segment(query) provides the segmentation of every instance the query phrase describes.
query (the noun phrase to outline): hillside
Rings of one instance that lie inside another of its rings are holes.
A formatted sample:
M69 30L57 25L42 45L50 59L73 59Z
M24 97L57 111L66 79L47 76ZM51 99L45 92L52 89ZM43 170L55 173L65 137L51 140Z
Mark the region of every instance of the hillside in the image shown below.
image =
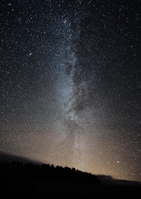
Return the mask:
M98 198L98 199L107 197L117 199L126 198L130 198L139 199L141 194L141 184L137 182L132 182L116 180L112 179L108 180L106 176L97 176L84 172L66 167L64 168L59 166L55 167L52 165L47 165L43 164L41 165L30 163L25 163L19 162L4 163L0 163L0 180L1 194L5 196L5 198L9 197L22 198L28 198L26 197L35 198L61 198L59 199L67 198L71 199L80 198ZM104 185L104 180L99 179L106 179Z

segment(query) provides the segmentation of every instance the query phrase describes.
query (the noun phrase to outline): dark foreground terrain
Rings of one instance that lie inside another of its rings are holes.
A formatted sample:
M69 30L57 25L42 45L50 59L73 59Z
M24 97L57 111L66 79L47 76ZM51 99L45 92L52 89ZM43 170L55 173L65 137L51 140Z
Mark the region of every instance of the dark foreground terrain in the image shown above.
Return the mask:
M63 168L58 166L56 167L48 165L36 165L29 163L24 164L19 162L14 162L10 163L0 163L0 198L35 198L46 198L46 199L50 198L63 199L75 199L79 198L84 199L90 198L97 199L102 198L127 199L125 198L141 199L141 184L137 182L122 181L114 180L113 179L103 184L103 182L100 177L83 172L73 169L67 167Z
M105 198L112 199L110 198L119 199L125 198L140 199L141 197L141 187L137 186L115 185L97 185L81 183L74 183L50 181L2 181L0 187L2 196L4 196L1 198L12 198L10 197L19 198L44 198L49 199L47 198L66 199L75 199L79 198L84 199L90 198L97 199Z

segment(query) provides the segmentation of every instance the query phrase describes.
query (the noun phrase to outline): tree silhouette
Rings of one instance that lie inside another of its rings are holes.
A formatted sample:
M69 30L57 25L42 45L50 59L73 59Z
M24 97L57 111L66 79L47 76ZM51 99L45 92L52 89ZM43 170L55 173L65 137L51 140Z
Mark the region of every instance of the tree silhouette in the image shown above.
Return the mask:
M91 174L77 170L74 168L70 169L72 168L67 167L63 168L64 167L58 166L54 167L53 165L45 164L39 165L31 163L26 163L24 164L18 161L19 162L5 163L0 163L0 179L3 180L41 180L45 181L49 180L60 181L74 182L85 183L100 184L100 182L97 177Z

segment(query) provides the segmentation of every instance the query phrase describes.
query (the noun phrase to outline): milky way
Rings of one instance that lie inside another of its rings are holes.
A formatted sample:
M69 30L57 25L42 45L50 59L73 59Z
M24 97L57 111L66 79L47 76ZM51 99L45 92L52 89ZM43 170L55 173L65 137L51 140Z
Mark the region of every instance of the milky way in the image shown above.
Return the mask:
M140 0L130 1L126 2L122 0L104 1L85 1L83 0L66 2L62 0L47 0L43 1L33 0L25 0L9 1L1 1L2 15L1 47L2 51L0 66L0 148L1 152L13 154L46 163L72 167L95 174L110 175L116 178L141 181L141 67L141 5Z

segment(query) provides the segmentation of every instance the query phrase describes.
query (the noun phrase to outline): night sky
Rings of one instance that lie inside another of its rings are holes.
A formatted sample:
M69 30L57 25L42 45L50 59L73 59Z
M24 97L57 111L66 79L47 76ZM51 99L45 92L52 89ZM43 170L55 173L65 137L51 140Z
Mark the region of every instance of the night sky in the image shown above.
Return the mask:
M20 156L44 163L71 167L94 174L109 175L116 178L141 181L141 0L78 0L74 1L60 0L0 0L1 13L0 17L1 23L1 33L0 37L1 41L0 70L0 151L6 153Z

